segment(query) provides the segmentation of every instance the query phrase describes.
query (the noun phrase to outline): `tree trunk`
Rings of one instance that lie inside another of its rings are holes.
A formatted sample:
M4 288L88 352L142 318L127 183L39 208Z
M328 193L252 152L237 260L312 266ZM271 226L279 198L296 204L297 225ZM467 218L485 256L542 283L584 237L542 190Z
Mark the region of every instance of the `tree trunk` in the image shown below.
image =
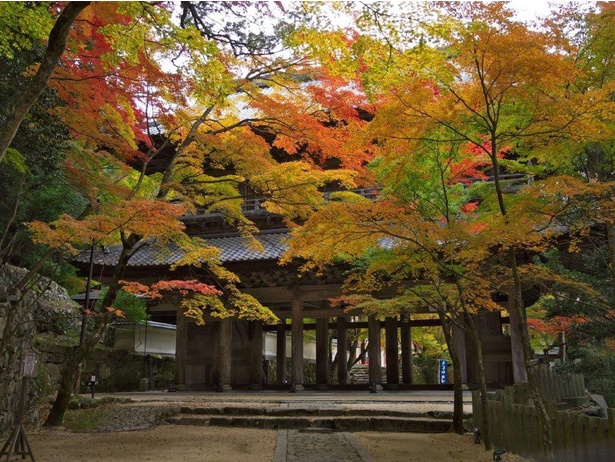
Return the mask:
M613 300L615 300L615 225L608 223L606 225L607 235L607 239L608 255L609 261L608 263L610 274L611 285L613 293Z
M114 271L114 274L108 289L100 305L101 312L99 316L92 318L96 321L94 328L85 341L77 346L66 361L66 365L61 375L60 384L55 401L44 426L60 426L62 422L71 397L73 386L74 377L78 370L79 365L95 347L99 342L110 319L110 315L105 312L105 308L112 306L120 289L119 281L122 279L129 260L134 252L134 247L140 238L131 234L125 241L123 238L123 248Z
M514 284L513 303L508 304L511 311L511 319L516 319L522 341L524 362L526 367L528 383L531 393L533 402L537 412L542 435L544 455L547 462L554 462L551 422L538 390L534 368L531 363L532 351L527 327L522 295L522 285L515 247L509 247L508 252L508 260L511 270ZM497 153L498 147L495 130L491 134L491 152L490 157L494 172L494 187L502 217L508 218L504 200L503 191L499 175L499 169Z
M551 422L547 411L538 389L535 371L531 362L532 356L532 350L523 307L522 288L515 250L514 248L509 248L509 261L512 271L514 283L514 290L513 303L508 308L516 311L517 319L519 319L519 328L522 339L525 365L527 372L528 382L533 402L537 412L542 433L544 455L547 462L554 462L554 457Z
M38 70L27 87L22 91L17 99L17 103L10 109L8 117L0 127L0 161L2 160L26 114L46 87L54 70L58 63L61 56L65 52L66 43L71 26L80 12L88 6L90 2L70 2L58 17L49 35L48 45Z
M485 449L489 451L492 449L492 443L488 425L487 390L485 376L482 348L482 343L478 334L475 322L471 315L467 310L464 303L463 307L469 332L477 352L477 367L479 379L479 386L481 402L481 418L483 427L482 430L482 435Z
M463 424L464 417L463 402L463 392L461 375L460 360L454 345L452 334L452 322L442 313L438 313L442 324L442 328L453 364L454 382L454 405L452 427L454 432L458 434L464 434L465 432Z
M18 188L17 194L10 218L8 220L0 238L0 264L3 264L2 256L4 252L3 246L4 242L17 215L19 208L20 198L25 182L25 177L23 178ZM7 259L8 261L8 254Z
M65 369L61 376L59 387L54 404L51 409L50 413L45 422L44 426L59 426L62 424L65 412L68 407L72 394L74 375L74 371L78 366L78 362L76 366L71 362L65 364Z
M64 415L68 407L72 393L75 377L81 363L99 342L104 332L109 320L109 315L103 315L96 319L96 326L86 342L77 346L65 362L65 367L61 375L59 387L55 400L48 417L44 425L49 427L62 425Z

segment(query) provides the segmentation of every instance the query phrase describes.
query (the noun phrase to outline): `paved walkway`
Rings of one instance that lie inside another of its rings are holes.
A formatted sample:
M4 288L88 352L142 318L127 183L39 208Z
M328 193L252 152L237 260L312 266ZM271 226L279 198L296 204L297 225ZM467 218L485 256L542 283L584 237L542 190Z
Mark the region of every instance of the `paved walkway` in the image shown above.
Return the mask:
M273 462L374 462L369 453L358 441L351 432L334 432L328 429L308 428L299 430L279 430L278 435L276 449ZM290 402L281 403L280 407L298 408L305 407L307 400L312 407L332 409L343 409L338 400L334 401L316 401L312 399L298 398L293 397Z
M327 431L323 429L283 430L278 432L278 436L275 454L273 462L311 462L315 461L324 462L374 462L369 453L357 440L351 433Z

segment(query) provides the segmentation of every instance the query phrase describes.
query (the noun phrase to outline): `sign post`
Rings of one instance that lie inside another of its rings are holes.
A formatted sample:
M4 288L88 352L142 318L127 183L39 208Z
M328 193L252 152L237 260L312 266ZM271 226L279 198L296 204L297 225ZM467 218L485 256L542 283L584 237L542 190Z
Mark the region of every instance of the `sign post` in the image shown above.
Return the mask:
M440 359L438 362L438 380L439 384L447 384L448 382L448 361L444 359Z
M90 388L91 394L92 399L95 399L95 387L99 385L99 382L96 376L97 375L91 375L89 380L85 384Z
M21 370L22 374L22 383L18 418L16 424L7 441L0 452L0 458L6 456L6 461L10 461L13 455L18 456L25 460L27 455L34 462L35 460L32 450L27 438L25 430L23 426L23 420L26 409L26 402L29 379L36 376L37 354L32 351L28 351L23 357Z

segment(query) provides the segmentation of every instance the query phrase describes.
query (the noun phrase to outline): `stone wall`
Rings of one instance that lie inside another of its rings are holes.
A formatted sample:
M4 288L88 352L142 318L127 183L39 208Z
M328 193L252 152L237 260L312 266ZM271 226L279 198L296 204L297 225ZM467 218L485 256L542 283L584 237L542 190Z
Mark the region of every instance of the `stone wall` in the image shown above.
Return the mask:
M21 309L21 305L10 300L6 290L3 286L0 290L0 337L0 432L12 426L18 410L21 386L21 375L20 370L21 358L26 345L23 339L30 337L33 329L32 321L32 314L25 310ZM17 330L14 326L21 326Z
M27 274L27 270L4 264L0 269L0 436L14 426L18 410L22 385L21 364L23 353L31 348L38 354L37 376L30 381L27 403L31 404L41 398L54 395L57 389L65 358L79 340L81 318L79 305L72 301L65 289L46 278L41 278L23 297L19 294L9 295L17 283ZM97 391L138 391L144 378L149 378L149 364L143 355L100 347L92 352L86 362L81 375L81 392L85 393L89 391L84 384L92 373L96 373L100 383ZM154 389L165 389L168 381L174 381L175 369L175 358L153 356L151 362ZM30 411L26 413L26 419L31 420L36 418L34 407L29 405Z
M78 307L70 298L65 289L46 278L41 278L24 294L14 292L13 288L27 274L27 270L9 265L1 265L0 270L0 433L14 425L18 410L22 385L21 364L24 352L33 347L33 339L36 332L50 332L63 335L75 327L78 316ZM46 391L39 388L38 380L34 379L27 399L30 403Z
M95 390L99 392L114 392L139 391L142 378L149 378L148 358L136 353L100 347L91 352L82 368L80 376L80 393L89 393L89 389L85 384L91 375L96 375L100 385ZM63 367L63 359L70 351L70 347L66 347L48 344L41 344L38 348L41 354L41 361L38 379L42 388L57 390L61 372ZM154 389L165 389L169 380L174 382L175 366L175 360L171 357L152 356L152 374Z
M312 360L304 359L304 384L316 384L316 363ZM269 359L265 361L266 363L266 383L271 384L277 384L277 359ZM286 373L286 383L291 385L292 358L286 358L286 365L285 369ZM336 381L335 374L330 375L330 383L334 383Z

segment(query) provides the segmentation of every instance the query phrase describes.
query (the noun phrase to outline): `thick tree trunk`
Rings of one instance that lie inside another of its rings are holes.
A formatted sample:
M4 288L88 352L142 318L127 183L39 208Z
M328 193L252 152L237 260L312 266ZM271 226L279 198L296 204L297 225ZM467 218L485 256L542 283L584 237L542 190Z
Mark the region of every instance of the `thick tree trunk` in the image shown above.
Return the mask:
M70 2L58 17L50 33L47 48L37 72L28 85L20 94L15 105L10 109L8 117L0 127L0 162L4 156L25 116L31 107L36 101L47 85L53 72L65 50L66 43L71 26L80 12L88 6L90 2Z
M96 326L86 342L75 347L72 354L65 361L65 366L62 372L58 391L49 415L44 425L47 426L58 426L62 425L64 415L68 407L72 393L76 373L78 372L78 367L100 340L104 332L109 320L108 315L104 315L97 319Z
M72 371L69 373L63 372L61 376L59 387L56 398L49 415L45 422L45 426L59 426L62 424L65 412L68 407L72 395L74 376L74 370L78 368L79 363L75 366L72 361L65 364L65 371Z

